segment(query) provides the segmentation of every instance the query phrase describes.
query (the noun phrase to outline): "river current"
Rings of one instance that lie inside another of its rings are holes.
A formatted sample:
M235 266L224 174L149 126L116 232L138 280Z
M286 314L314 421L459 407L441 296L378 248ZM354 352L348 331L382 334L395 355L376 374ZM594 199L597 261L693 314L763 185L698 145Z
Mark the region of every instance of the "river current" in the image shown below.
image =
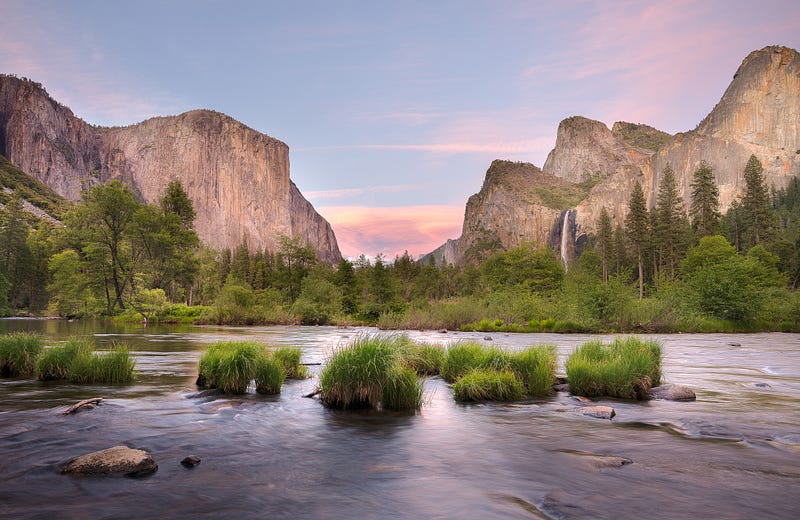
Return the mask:
M367 328L301 327L193 327L121 328L88 322L69 323L43 320L0 320L0 332L29 329L43 333L47 345L75 336L93 336L100 349L118 341L128 344L135 357L137 374L134 385L119 387L42 383L30 378L0 379L0 518L424 518L787 518L800 518L800 334L681 334L652 336L664 344L664 380L692 387L698 396L695 402L596 400L617 410L612 421L577 414L580 403L567 393L518 403L456 404L449 385L437 377L425 381L425 404L418 414L329 410L303 395L315 389L319 369L333 350L360 334L377 332ZM252 392L242 396L202 395L194 385L198 361L205 348L214 341L243 339L300 347L314 378L286 383L280 396L261 396ZM156 473L146 478L77 478L59 474L62 464L79 455L121 444L149 451L160 467ZM441 345L469 339L512 350L538 344L557 345L560 367L574 348L596 335L494 334L407 331L412 339ZM70 416L60 416L65 407L90 396L106 398L97 409ZM196 468L186 469L179 462L190 454L203 460ZM618 467L614 456L633 462Z

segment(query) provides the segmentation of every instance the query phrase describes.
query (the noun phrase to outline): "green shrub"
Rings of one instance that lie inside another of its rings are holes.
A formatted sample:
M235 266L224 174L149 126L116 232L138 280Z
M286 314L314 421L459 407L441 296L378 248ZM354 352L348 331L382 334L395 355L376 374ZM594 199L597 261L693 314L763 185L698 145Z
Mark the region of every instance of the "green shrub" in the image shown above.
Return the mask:
M294 347L280 347L274 350L273 355L276 362L283 368L286 378L291 379L304 379L308 377L308 369L300 363L302 353L300 348Z
M555 346L537 346L510 355L510 366L522 383L528 396L544 396L551 392L556 379L556 365L557 355Z
M525 395L525 389L522 383L511 370L498 371L490 369L473 369L453 384L454 397L456 401L463 402L473 401L477 402L484 401L513 401L522 399Z
M444 348L440 346L415 344L409 344L402 349L401 354L401 363L413 370L416 374L426 376L439 374L442 368L446 356L446 352Z
M69 339L64 346L57 346L46 349L39 358L36 365L36 371L38 378L43 381L62 380L68 379L70 375L72 365L78 357L90 357L95 347L89 341L77 339Z
M254 377L256 385L256 391L261 394L279 394L283 383L286 377L285 369L281 362L273 355L268 355L264 353L257 360L254 373Z
M0 377L12 377L33 375L35 368L37 359L42 350L42 340L39 335L25 332L9 334L0 336Z
M383 387L387 379L389 371L395 363L395 351L397 347L398 339L378 336L362 336L353 341L350 345L337 351L330 359L320 375L321 401L328 406L342 409L368 407L377 407L383 395Z
M390 369L383 387L381 406L385 409L397 411L413 411L419 409L422 404L422 384L415 370L407 366L402 366L396 365Z
M617 338L609 345L604 345L598 340L588 342L579 347L568 359L566 363L567 377L571 393L588 396L608 396L633 399L647 399L650 387L659 385L661 381L661 362L662 352L661 345L655 341L644 341L634 337Z
M134 378L134 369L135 365L126 346L117 344L111 351L87 354L85 350L79 349L74 350L76 354L69 366L68 380L73 383L84 384L130 384Z

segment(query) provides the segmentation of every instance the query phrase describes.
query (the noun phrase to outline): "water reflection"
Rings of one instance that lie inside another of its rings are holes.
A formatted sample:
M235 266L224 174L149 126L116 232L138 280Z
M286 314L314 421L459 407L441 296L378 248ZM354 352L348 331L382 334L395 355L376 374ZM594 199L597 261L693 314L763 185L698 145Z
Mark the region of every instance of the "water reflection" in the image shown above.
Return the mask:
M339 329L331 327L122 327L86 322L0 320L0 331L37 330L52 344L75 335L92 336L102 346L124 340L136 358L138 374L134 385L126 387L89 387L21 379L0 380L0 513L5 517L124 517L136 515L224 517L361 518L617 518L640 517L791 518L800 514L800 461L800 336L791 334L715 335L663 335L666 380L695 387L699 399L694 403L602 401L618 411L613 421L585 417L573 412L578 404L566 394L515 404L456 405L448 385L437 377L426 380L423 411L410 415L325 410L317 400L301 397L316 386L316 379L287 382L280 396L199 394L193 384L200 355L208 345L221 339L251 339L274 345L300 345L304 362L324 362L333 350L356 335L375 329ZM148 449L160 465L158 472L147 479L76 479L58 475L59 466L76 455L121 444ZM490 344L513 350L544 343L557 345L562 368L565 357L589 335L494 335ZM467 339L484 341L484 334L420 332L408 332L412 339L440 344ZM99 408L70 418L57 415L67 405L95 395L107 398ZM193 453L203 460L197 468L188 471L178 461ZM617 467L606 462L621 457L633 462Z

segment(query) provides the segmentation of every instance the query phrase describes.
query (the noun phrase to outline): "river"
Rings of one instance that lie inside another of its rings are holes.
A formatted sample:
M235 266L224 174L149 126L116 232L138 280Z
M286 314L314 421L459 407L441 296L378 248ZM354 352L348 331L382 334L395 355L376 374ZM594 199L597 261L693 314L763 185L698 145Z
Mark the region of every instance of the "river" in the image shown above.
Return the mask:
M251 339L269 344L301 346L305 363L324 363L331 351L361 333L375 333L374 329L319 327L116 327L102 323L37 320L0 320L0 333L16 330L38 330L49 345L73 336L93 336L101 348L120 341L128 344L136 359L137 376L133 386L115 387L43 383L30 379L0 379L0 518L358 518L743 518L800 518L800 334L694 334L654 335L664 345L664 380L693 387L698 395L695 402L596 400L617 410L613 421L591 418L574 412L579 403L568 394L511 404L456 405L449 386L437 377L425 381L425 404L418 414L332 411L303 395L314 389L320 366L312 365L313 379L286 382L280 396L196 396L197 363L205 347L218 340ZM145 478L79 478L61 475L60 466L75 456L121 444L148 450L159 465L157 473ZM574 348L595 335L503 334L451 333L408 331L411 339L440 344L473 338L501 348L517 349L536 344L556 344L561 365ZM59 413L78 400L98 396L107 398L97 409L66 417ZM203 460L196 468L186 469L179 462L188 455L197 455ZM628 458L633 462L619 467L607 464L608 456Z

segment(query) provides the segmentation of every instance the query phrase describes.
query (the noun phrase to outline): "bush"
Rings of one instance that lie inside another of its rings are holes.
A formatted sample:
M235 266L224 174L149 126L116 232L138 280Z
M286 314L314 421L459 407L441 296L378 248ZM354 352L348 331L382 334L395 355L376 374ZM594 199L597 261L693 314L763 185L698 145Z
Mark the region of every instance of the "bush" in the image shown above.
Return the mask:
M308 369L300 363L302 353L300 348L294 347L278 347L272 354L275 360L283 369L286 378L291 379L304 379L308 377Z
M76 359L88 357L92 354L94 347L91 343L85 340L75 339L69 339L64 346L57 346L46 349L38 360L36 366L36 371L38 378L43 381L62 380L68 379L72 370L72 366Z
M134 362L126 346L117 344L111 351L90 353L81 348L74 350L75 356L69 367L68 380L73 383L84 384L130 384L134 378Z
M256 385L256 391L261 394L279 394L283 383L286 377L286 373L283 365L274 355L272 356L263 353L256 362L254 373L254 377Z
M19 333L8 334L0 336L0 377L7 377L28 376L33 374L35 369L37 359L42 350L42 340L40 336L32 333L23 332Z
M525 389L522 383L512 371L499 371L488 369L473 369L459 379L453 386L455 400L460 402L477 401L513 401L522 399L525 395Z
M224 393L241 394L246 393L248 385L255 375L256 367L260 358L263 354L263 347L256 342L219 342L210 346L200 359L199 368L198 385L211 388L217 388Z
M510 355L510 365L513 371L521 381L527 394L531 396L544 396L551 392L556 379L556 365L557 355L555 346L537 346Z
M650 387L659 385L661 381L661 362L662 352L661 345L655 341L643 341L636 337L618 338L609 345L603 345L600 340L583 343L566 361L567 379L572 393L587 396L608 396L633 399L647 399Z
M419 409L422 403L422 385L415 370L409 367L395 365L389 372L383 387L382 400L381 404L384 409L399 411L413 411Z
M363 336L355 340L347 347L341 349L332 356L320 375L321 400L327 406L346 409L351 408L377 407L383 395L383 387L387 380L388 374L395 362L396 339L377 336Z

